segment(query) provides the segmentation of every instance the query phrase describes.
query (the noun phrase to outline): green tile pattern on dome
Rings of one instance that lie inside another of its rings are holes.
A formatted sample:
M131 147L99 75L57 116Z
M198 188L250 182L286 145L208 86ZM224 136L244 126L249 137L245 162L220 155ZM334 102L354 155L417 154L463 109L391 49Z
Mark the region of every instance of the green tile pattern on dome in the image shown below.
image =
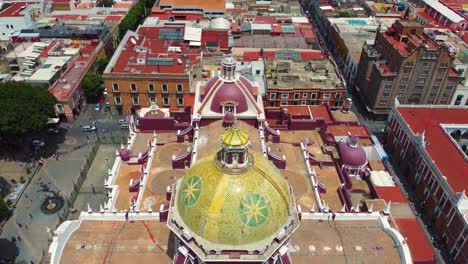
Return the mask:
M269 206L267 200L262 195L255 193L249 193L241 200L241 204L239 210L240 216L243 223L251 227L255 227L265 222L268 216L269 209L268 211Z
M196 176L191 176L182 188L182 198L185 206L192 206L197 202L199 198L201 193L201 189L202 185L200 177Z
M214 166L213 162L216 153L207 156L197 162L189 169L179 185L180 190L176 190L176 197L177 211L184 224L188 227L190 231L211 242L228 245L244 245L260 241L277 233L287 222L294 211L288 184L276 167L257 152L251 153L254 163L253 168L242 174L236 175L227 174ZM192 203L190 199L185 198L184 188L198 182L192 177L199 177L202 186L196 202ZM243 215L244 212L248 212L252 203L260 213L252 211Z

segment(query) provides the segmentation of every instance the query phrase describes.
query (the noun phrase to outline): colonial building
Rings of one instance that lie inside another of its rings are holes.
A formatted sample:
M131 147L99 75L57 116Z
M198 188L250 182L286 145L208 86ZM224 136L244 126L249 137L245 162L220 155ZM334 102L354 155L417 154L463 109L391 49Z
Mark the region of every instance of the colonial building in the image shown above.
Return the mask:
M440 234L433 239L445 245L445 249L456 263L468 263L468 199L465 192L468 188L467 178L468 174L468 108L464 106L428 106L400 105L397 101L389 115L387 128L388 132L387 146L395 162L399 165L419 200L420 208L428 218L426 224L434 229L435 233Z
M384 115L388 114L395 98L406 104L449 104L461 78L453 68L454 52L450 51L443 42L436 42L425 35L423 26L417 22L406 20L398 20L386 31L377 33L374 44L365 44L363 48L355 82L355 87L368 111L376 115Z
M140 27L136 32L128 31L124 37L105 70L103 76L109 97L110 104L122 113L134 113L141 107L147 107L153 103L163 107L181 107L185 106L184 95L190 92L191 66L200 63L201 53L198 48L191 48L188 42L184 43L184 27Z
M272 60L266 59L265 64L265 78L267 83L266 100L266 106L274 107L288 105L316 105L327 104L333 109L337 109L341 107L345 99L346 91L343 78L337 70L332 62L331 58L318 58L306 60L278 59Z

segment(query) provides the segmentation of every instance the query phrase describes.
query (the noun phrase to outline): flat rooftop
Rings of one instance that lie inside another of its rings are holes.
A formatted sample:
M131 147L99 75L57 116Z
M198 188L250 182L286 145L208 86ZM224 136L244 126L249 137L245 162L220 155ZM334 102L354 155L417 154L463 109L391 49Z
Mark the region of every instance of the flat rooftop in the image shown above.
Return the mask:
M412 131L413 135L425 133L425 139L428 143L424 149L434 162L433 163L439 170L441 174L445 176L449 185L455 193L461 192L468 189L468 181L465 179L468 174L468 163L464 155L454 143L441 125L445 124L462 125L468 125L468 107L463 107L456 108L442 107L433 108L427 107L417 107L405 106L399 105L397 110L406 122Z
M209 10L224 10L225 8L225 0L169 0L164 0L160 2L160 6L165 5L170 5L174 8L191 8L195 7L202 8L206 11Z
M309 60L303 61L296 61L290 60L279 59L275 60L267 60L265 71L269 89L282 89L286 90L318 88L323 89L337 89L338 86L341 86L342 82L339 76L336 72L335 68L330 59Z
M77 230L73 232L65 244L61 257L61 262L73 264L84 263L111 263L115 264L124 263L132 263L136 261L141 264L164 263L172 263L172 259L167 254L169 238L170 232L165 223L161 223L157 221L136 221L132 222L120 221L83 220Z
M140 26L136 34L132 34L128 31L115 53L109 65L106 69L106 73L145 74L159 73L176 74L186 74L186 69L192 65L196 65L200 63L201 53L198 48L191 48L188 42L184 42L184 35L185 27L179 27L170 26L162 27L148 27Z
M304 220L291 238L290 252L292 259L292 263L326 263L330 264L339 263L401 263L401 259L395 244L391 237L385 232L380 224L377 220L362 220L334 221Z
M0 18L16 17L20 17L25 15L25 12L22 11L29 5L35 4L39 4L39 2L16 2L14 3L3 3L4 5L8 4L10 5L1 11L0 12Z

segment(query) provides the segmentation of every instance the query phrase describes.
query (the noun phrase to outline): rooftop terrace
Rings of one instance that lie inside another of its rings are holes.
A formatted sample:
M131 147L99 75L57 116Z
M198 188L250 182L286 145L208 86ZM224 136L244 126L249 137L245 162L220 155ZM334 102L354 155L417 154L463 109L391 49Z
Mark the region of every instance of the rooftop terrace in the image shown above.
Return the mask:
M336 71L333 63L328 59L303 61L299 62L291 60L279 59L273 61L268 59L266 62L266 68L265 70L269 88L278 89L297 89L324 88L335 89L342 86L342 81Z

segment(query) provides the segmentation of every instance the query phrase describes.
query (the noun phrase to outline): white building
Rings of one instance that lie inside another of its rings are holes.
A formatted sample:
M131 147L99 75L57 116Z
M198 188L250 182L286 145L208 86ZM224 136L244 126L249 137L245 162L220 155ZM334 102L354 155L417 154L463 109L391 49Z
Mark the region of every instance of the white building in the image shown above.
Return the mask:
M19 2L11 3L6 3L4 2L0 4L2 11L0 11L0 41L9 41L12 34L21 30L29 28L33 24L34 16L34 8L38 3Z

